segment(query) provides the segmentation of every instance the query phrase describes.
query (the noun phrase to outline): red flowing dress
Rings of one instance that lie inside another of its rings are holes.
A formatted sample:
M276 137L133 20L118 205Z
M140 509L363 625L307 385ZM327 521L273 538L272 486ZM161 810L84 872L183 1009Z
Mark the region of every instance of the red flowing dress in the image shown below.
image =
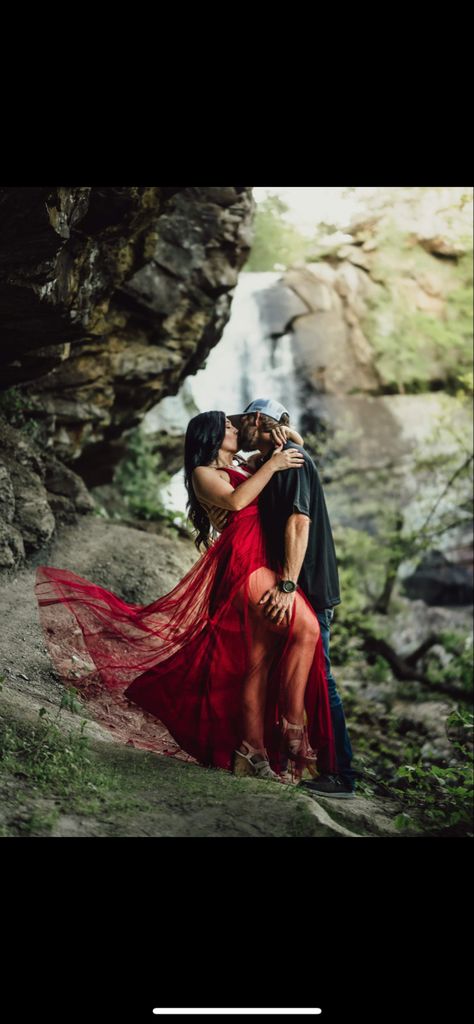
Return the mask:
M281 751L279 723L281 694L290 666L298 663L298 643L310 644L309 670L304 694L309 743L318 754L318 771L335 772L336 760L322 642L318 620L304 593L298 588L290 627L273 627L258 608L258 600L275 578L269 567L257 498L242 510L230 514L223 532L171 591L146 606L127 604L116 594L66 569L45 565L37 567L35 588L40 620L49 654L63 681L77 688L90 707L92 717L113 731L119 741L224 769L231 769L233 752L242 741L242 685L254 671L268 672L265 719L265 743L273 769L279 770ZM235 489L248 478L231 466L226 470Z

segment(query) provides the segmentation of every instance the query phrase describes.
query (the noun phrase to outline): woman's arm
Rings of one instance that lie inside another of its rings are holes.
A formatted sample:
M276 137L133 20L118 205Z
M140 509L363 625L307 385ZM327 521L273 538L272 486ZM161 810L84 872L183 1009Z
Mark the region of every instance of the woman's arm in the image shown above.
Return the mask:
M296 443L302 446L304 445L304 440L296 430L286 425L279 425L270 432L270 437L277 447L283 444L288 440L292 440ZM245 460L245 465L249 466L256 470L260 465L262 460L262 456L260 452L256 452Z
M203 466L196 467L193 471L192 478L193 485L197 498L209 504L233 511L238 511L248 506L261 492L275 472L292 468L297 468L304 464L304 456L296 449L288 449L280 452L274 452L271 458L246 481L234 489L230 483L220 478L214 469Z
M304 446L304 440L301 435L297 432L295 428L286 427L285 429L288 431L288 439L293 441L299 445Z

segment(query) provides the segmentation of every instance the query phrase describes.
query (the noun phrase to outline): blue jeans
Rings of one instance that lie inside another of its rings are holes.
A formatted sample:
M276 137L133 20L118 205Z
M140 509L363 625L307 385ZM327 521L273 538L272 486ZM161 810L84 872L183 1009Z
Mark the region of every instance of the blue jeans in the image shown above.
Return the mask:
M351 762L353 755L351 743L346 725L342 701L336 687L336 683L332 673L329 653L330 633L330 627L334 612L333 607L322 610L314 609L320 625L325 657L325 665L328 682L328 688L330 708L335 740L338 774L347 786L354 790L355 773L351 767Z

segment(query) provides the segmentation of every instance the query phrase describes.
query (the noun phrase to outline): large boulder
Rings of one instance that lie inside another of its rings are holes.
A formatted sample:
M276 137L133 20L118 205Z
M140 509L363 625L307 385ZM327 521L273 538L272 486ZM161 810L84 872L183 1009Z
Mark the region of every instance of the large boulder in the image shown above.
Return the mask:
M199 368L221 335L230 313L233 290L251 244L254 203L250 187L84 187L0 188L0 302L2 313L0 432L5 440L0 467L0 564L11 567L50 538L57 522L73 522L77 514L95 508L87 487L110 485L116 465L126 451L127 435L163 397L176 394L182 381ZM172 449L165 463L176 466L177 453Z

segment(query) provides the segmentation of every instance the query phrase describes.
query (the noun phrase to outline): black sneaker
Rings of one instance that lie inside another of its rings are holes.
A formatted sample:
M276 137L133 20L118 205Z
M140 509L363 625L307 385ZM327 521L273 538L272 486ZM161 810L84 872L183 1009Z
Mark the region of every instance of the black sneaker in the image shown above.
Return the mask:
M307 780L302 781L300 785L306 789L310 790L313 794L318 796L345 799L351 799L355 797L354 790L344 783L340 777L332 775L322 775L315 779Z

